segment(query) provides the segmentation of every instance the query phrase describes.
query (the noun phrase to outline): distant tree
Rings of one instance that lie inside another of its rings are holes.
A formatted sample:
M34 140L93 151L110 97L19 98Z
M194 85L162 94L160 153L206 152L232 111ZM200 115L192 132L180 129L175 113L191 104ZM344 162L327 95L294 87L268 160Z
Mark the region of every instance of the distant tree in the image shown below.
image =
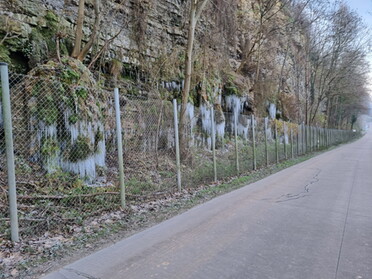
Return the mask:
M330 121L332 112L336 105L338 111L343 100L350 100L351 95L358 96L354 89L361 87L356 85L355 81L359 81L364 85L365 81L359 79L364 76L360 65L364 64L368 41L363 23L359 16L342 3L327 15L327 19L320 22L318 26L320 32L311 34L313 37L313 46L309 57L311 65L310 71L308 107L308 124L313 124L318 114L324 112L328 120L326 125L333 126L339 126L339 121ZM350 87L349 84L354 84L354 87Z

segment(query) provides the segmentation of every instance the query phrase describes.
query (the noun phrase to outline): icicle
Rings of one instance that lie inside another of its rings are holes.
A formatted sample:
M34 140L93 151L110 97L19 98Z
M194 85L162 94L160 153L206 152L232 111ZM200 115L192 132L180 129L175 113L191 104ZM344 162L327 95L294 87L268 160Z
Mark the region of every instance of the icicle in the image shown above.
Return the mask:
M61 161L61 167L63 170L78 174L80 177L85 179L91 182L95 179L96 175L96 166L105 167L106 148L106 144L105 139L109 133L108 131L104 132L104 127L102 123L98 121L93 123L85 120L81 120L71 124L69 119L72 114L70 109L66 109L64 113L64 119L65 129L70 135L70 145L73 146L81 135L88 140L90 145L94 146L96 150L93 150L92 154L89 154L87 158L81 159L75 162L67 159ZM102 136L96 138L97 133L102 134ZM72 156L75 154L71 154Z
M269 115L271 119L275 119L276 117L276 105L272 103L270 103L269 108Z
M200 107L201 118L202 122L202 130L208 134L212 133L211 132L212 125L211 118L211 109L206 106L207 105L202 104Z
M195 116L195 109L193 105L194 104L188 103L186 109L186 113L189 119L190 127L190 137L189 135L190 141L189 145L193 146L195 142L194 131L194 130L196 126L197 120Z
M244 115L242 115L244 105L244 101L239 97L235 95L230 95L225 97L226 108L233 113L233 117L231 117L231 121L230 125L234 128L234 121L235 117L238 119L237 132L238 135L244 137L242 138L248 139L249 123L248 116Z
M224 122L218 123L216 125L216 131L217 137L224 138L225 132L225 121L222 121Z
M103 135L102 138L97 144L96 142L97 148L97 149L95 153L95 161L96 165L101 166L99 167L104 167L105 165L106 149L105 138ZM97 124L96 133L103 133L104 129L102 122Z

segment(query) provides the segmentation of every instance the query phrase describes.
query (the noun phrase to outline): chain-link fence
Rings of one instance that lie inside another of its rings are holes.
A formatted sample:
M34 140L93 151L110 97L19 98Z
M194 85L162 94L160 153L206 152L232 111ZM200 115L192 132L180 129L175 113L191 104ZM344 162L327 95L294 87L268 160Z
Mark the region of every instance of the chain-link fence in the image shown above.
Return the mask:
M83 226L86 219L119 209L121 205L118 160L117 123L115 119L114 93L95 86L93 78L74 71L59 73L58 77L47 78L40 69L31 76L9 74L9 81L15 162L15 177L17 188L19 231L22 239L41 234L57 232L69 233L77 226ZM349 131L328 130L242 114L239 105L225 106L225 112L220 105L213 108L205 104L197 108L189 104L187 108L187 124L183 134L188 140L181 148L180 171L182 188L191 188L229 177L241 174L348 140L355 135ZM178 143L174 133L179 130L174 123L174 110L170 101L121 95L119 100L124 167L124 178L127 201L135 201L146 196L178 191L177 173L178 165L176 153ZM4 132L3 102L0 103L0 238L7 238L10 234L10 221L8 193L10 184L6 178L8 173ZM2 98L6 98L6 87L2 79ZM180 112L180 106L175 110Z

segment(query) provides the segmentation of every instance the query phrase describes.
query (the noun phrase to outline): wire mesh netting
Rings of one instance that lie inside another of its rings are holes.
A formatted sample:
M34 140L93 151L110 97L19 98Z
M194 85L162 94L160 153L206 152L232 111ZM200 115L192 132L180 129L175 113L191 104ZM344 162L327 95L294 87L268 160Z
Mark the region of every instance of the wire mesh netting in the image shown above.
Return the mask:
M172 105L170 101L154 100L145 100L129 98L125 98L124 103L121 107L124 138L124 169L126 180L126 187L129 195L140 195L175 190L176 184L176 170L175 147L173 113Z
M118 168L115 117L112 93L102 90L93 89L87 85L81 86L65 83L61 80L12 74L9 79L11 94L11 103L14 144L20 232L23 237L39 235L47 231L69 232L75 225L83 225L84 220L111 210L118 210L120 207L118 181ZM124 170L128 199L134 199L140 196L163 191L173 191L176 184L176 178L174 144L174 127L171 102L136 98L121 96L120 101L124 154ZM0 214L1 235L9 234L9 215L7 205L6 169L1 167L1 196L2 204ZM5 166L4 140L1 140L1 166Z
M18 202L20 233L24 236L41 234L47 231L69 231L74 224L81 224L83 220L89 217L118 206L118 197L116 189L116 170L107 168L106 161L110 161L111 156L107 149L107 144L112 139L104 132L112 130L113 126L106 120L109 112L106 108L110 102L104 92L95 90L88 86L78 86L64 83L58 80L12 74L9 78L9 84L11 92L11 102ZM8 212L6 207L1 209L2 220L7 220ZM7 231L7 221L2 221L2 232ZM3 170L1 185L6 185L5 176L5 170ZM6 200L5 187L2 194L2 200ZM5 153L1 152L2 158Z
M96 85L90 76L76 78L76 72L66 71L59 75L47 78L41 71L32 76L13 74L9 75L16 174L17 194L20 232L23 239L45 233L62 232L69 233L91 218L120 209L118 154L114 99L112 90L105 90ZM204 103L197 108L189 103L186 110L187 122L180 135L187 140L181 148L182 188L193 188L221 179L246 173L258 168L326 147L350 139L350 133L304 126L266 118L256 118L240 111L239 98L229 98L236 103L223 111L220 105L214 108ZM121 94L119 102L123 141L125 186L128 200L135 202L143 197L177 191L177 170L175 128L172 102L166 100L135 97ZM9 236L9 220L8 193L2 105L0 100L0 237Z

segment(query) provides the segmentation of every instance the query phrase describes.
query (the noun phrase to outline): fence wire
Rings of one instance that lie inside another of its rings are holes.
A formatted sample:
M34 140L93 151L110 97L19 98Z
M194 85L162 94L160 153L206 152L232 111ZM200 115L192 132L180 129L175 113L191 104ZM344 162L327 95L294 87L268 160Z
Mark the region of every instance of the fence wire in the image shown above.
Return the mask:
M78 84L61 79L10 74L9 78L16 170L20 234L23 240L47 233L71 233L78 226L82 226L89 218L120 209L118 155L113 94L109 91L96 88L90 80ZM348 140L353 135L349 132L309 127L265 118L254 118L237 110L222 111L220 107L214 111L214 122L212 122L212 107L205 105L196 108L189 104L187 108L187 121L184 132L187 143L181 150L182 188L193 188L213 182L216 175L219 180L238 175L335 144ZM124 156L124 171L127 200L135 202L147 196L177 191L177 172L175 130L172 102L164 100L134 97L120 94L120 103ZM0 238L8 237L10 233L7 191L6 166L2 105L0 100ZM212 124L215 129L215 154L212 147Z

